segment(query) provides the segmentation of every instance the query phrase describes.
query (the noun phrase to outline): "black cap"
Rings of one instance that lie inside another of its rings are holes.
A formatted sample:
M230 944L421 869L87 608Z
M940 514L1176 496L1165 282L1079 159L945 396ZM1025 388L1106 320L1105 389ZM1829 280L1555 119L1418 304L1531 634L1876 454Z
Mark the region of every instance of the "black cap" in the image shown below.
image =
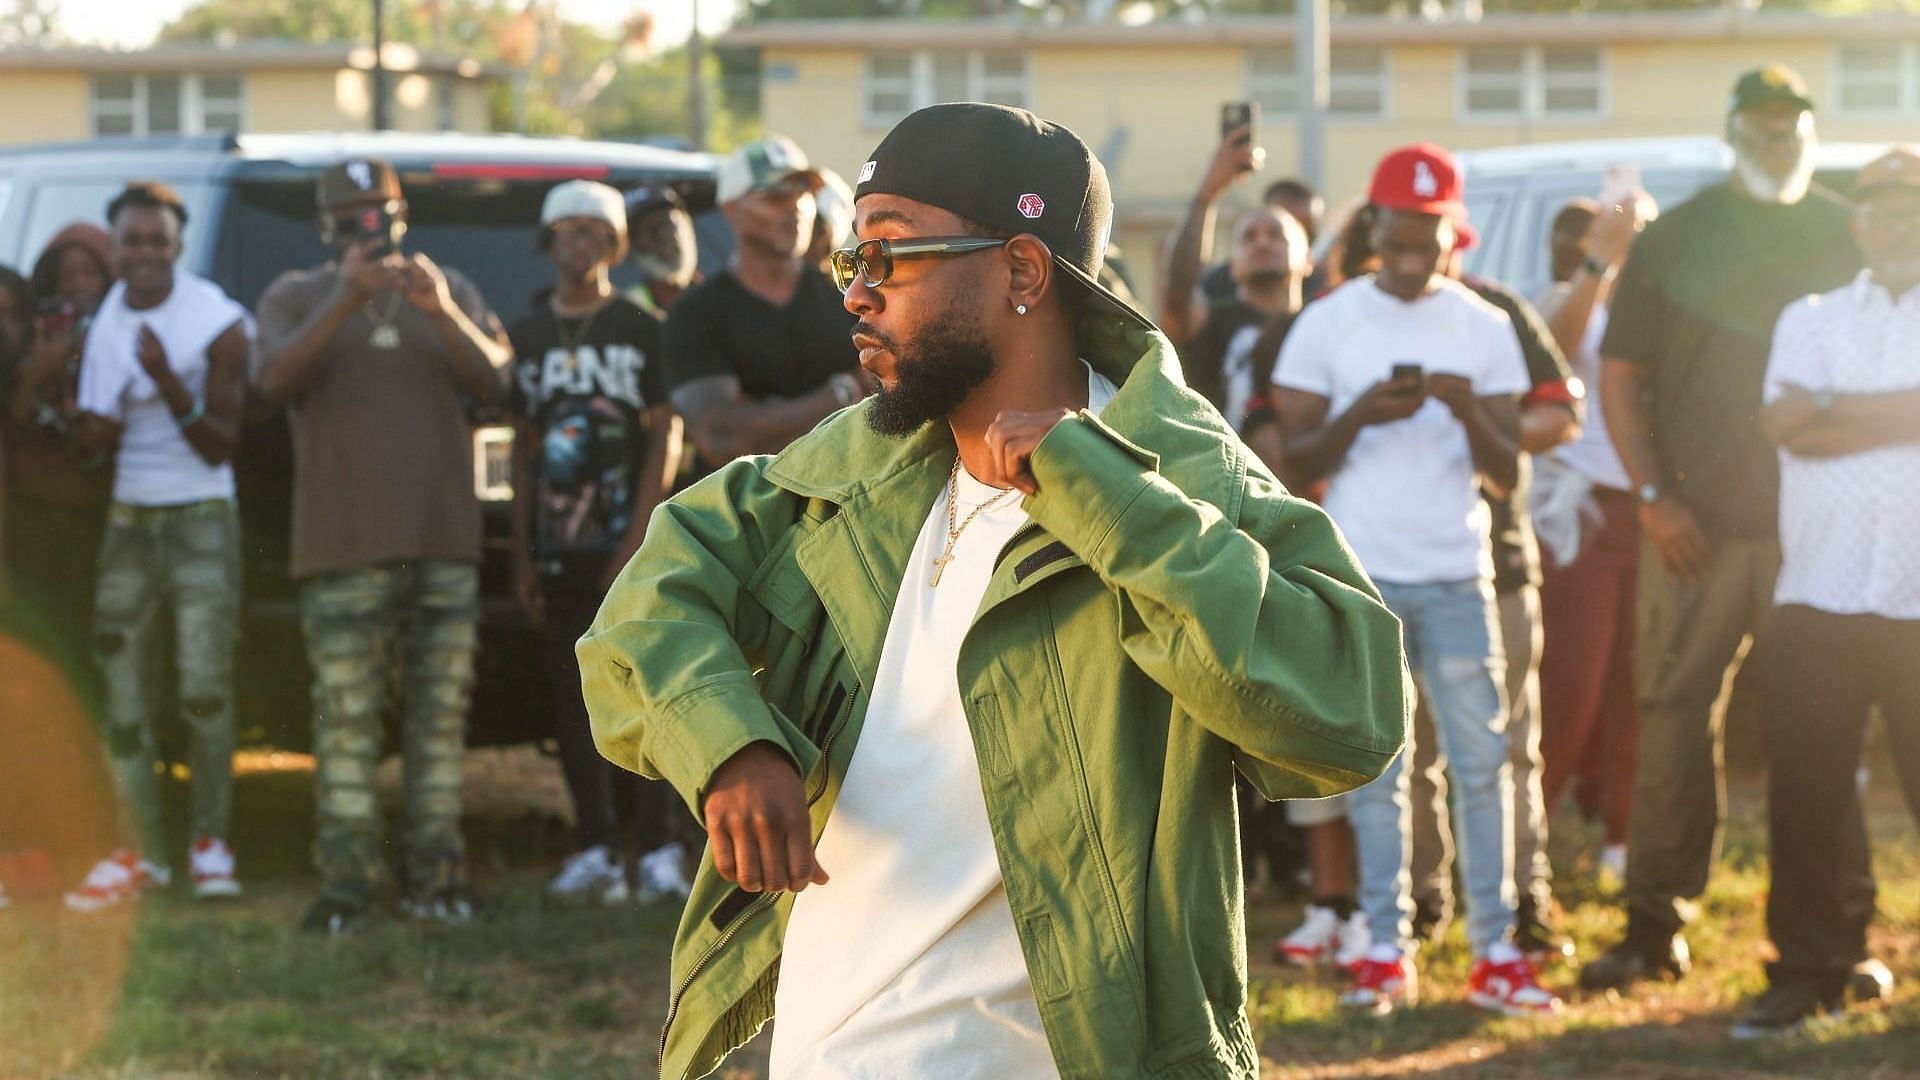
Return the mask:
M1815 106L1804 79L1795 71L1780 63L1770 63L1744 73L1735 83L1728 111L1733 113L1778 101L1792 102L1802 109L1813 112Z
M859 172L854 201L872 194L894 195L944 209L1002 233L1035 235L1052 251L1054 264L1089 295L1096 305L1153 330L1152 320L1097 283L1112 226L1112 202L1105 168L1074 132L1020 109L981 103L933 105L910 114L892 129Z
M350 160L324 168L318 179L317 202L323 208L371 200L391 201L403 198L397 173L388 162L379 159L363 158Z

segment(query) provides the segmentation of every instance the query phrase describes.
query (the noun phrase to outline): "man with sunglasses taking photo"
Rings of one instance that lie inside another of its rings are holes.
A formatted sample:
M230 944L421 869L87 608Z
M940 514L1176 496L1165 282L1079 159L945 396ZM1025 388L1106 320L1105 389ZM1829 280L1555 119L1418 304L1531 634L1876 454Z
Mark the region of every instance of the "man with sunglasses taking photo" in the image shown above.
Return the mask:
M726 269L684 293L667 318L661 359L663 380L705 471L744 454L776 453L832 412L864 396L847 330L852 323L829 279L804 259L812 237L822 176L793 142L775 134L736 149L720 167L715 196L735 234L736 249Z
M498 403L506 392L500 371L512 357L497 321L471 283L418 253L400 253L407 209L395 171L384 161L360 159L327 168L318 179L319 226L337 259L318 268L284 274L260 299L256 382L265 401L288 408L294 454L291 563L311 666L318 798L315 854L323 889L301 924L306 930L335 936L363 926L383 864L380 816L373 786L392 665L400 664L408 823L402 905L414 917L458 924L470 918L459 827L465 726L477 635L481 521L474 486L469 403Z
M876 396L831 418L777 456L738 459L663 506L578 650L598 745L618 765L670 780L708 827L710 843L676 940L661 1068L669 1079L707 1074L777 1012L773 1076L1257 1076L1260 1061L1248 1020L1234 772L1272 798L1330 796L1378 776L1402 744L1409 695L1398 626L1324 514L1287 494L1204 399L1182 384L1178 357L1146 318L1096 284L1112 218L1106 173L1077 135L1019 109L956 103L903 119L857 174L855 246L832 260Z

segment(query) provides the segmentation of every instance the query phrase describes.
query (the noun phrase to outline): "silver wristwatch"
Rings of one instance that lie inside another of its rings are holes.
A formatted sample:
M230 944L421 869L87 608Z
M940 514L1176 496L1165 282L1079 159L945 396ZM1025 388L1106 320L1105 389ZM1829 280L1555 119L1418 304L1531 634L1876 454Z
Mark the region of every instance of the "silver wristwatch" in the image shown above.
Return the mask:
M846 372L832 374L828 381L838 403L843 407L855 404L862 396L860 383L854 375Z

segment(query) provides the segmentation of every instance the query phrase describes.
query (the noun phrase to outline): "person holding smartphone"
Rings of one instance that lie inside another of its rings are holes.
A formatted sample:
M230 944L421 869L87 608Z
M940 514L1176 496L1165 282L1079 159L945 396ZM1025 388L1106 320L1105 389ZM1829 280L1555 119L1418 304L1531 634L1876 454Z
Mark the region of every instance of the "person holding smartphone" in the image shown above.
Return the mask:
M1452 157L1439 147L1419 143L1387 154L1369 187L1378 270L1344 285L1304 310L1285 343L1273 378L1289 469L1297 482L1328 481L1325 505L1404 627L1409 660L1447 756L1459 805L1460 864L1469 903L1468 934L1474 955L1469 997L1478 1006L1509 1014L1549 1013L1560 1008L1514 940L1518 911L1511 861L1512 795L1502 641L1494 596L1489 514L1480 491L1505 494L1519 483L1520 397L1531 385L1510 318L1444 272L1464 221L1463 183ZM1342 1003L1380 1015L1418 998L1412 951L1409 810L1410 746L1379 779L1348 796L1359 856L1360 900L1372 942Z
M1200 285L1210 261L1218 203L1227 190L1263 167L1265 152L1255 143L1257 111L1246 101L1222 107L1222 136L1179 230L1172 236L1159 301L1160 325L1179 350L1188 384L1214 404L1237 432L1264 392L1269 372L1254 371L1254 345L1268 325L1288 323L1302 307L1311 254L1305 228L1287 211L1265 204L1247 211L1235 222L1230 267L1234 288L1226 299L1211 298Z
M382 867L379 814L372 785L389 685L402 685L408 824L403 905L416 918L459 924L473 914L462 871L460 768L477 630L481 520L474 488L470 404L498 404L506 395L502 370L512 358L502 329L471 282L420 254L399 251L408 210L395 170L382 160L356 159L326 168L318 178L319 229L337 253L325 266L283 274L260 300L256 386L267 403L288 408L295 457L291 562L312 669L318 800L316 854L323 889L301 925L327 935L354 931L364 923Z

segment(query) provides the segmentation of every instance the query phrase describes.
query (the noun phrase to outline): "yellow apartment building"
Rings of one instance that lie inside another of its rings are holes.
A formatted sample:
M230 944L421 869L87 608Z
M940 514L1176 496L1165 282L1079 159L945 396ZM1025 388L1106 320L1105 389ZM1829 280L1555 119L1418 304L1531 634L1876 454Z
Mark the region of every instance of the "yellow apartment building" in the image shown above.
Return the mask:
M1376 158L1393 146L1426 139L1457 150L1544 142L1719 133L1735 77L1761 62L1782 61L1803 73L1818 104L1821 133L1828 141L1920 139L1920 15L1842 18L1713 11L1572 16L1489 16L1478 20L1336 19L1331 32L1331 105L1326 132L1327 192L1335 201L1360 191ZM1095 148L1109 169L1117 206L1117 236L1144 287L1164 233L1183 211L1218 137L1220 104L1245 98L1260 101L1268 180L1297 168L1293 19L1280 15L1126 25L998 20L833 20L774 22L735 29L726 41L760 52L762 118L767 129L794 137L816 161L851 177L890 125L913 108L947 100L987 100L1023 106L1072 127Z
M141 50L62 49L0 50L0 57L0 144L82 139L121 135L199 134L214 132L305 132L367 130L372 125L372 50L366 47L258 42L230 45L170 45ZM499 73L472 60L424 54L406 45L388 45L383 51L392 101L392 125L401 131L489 132L488 89Z

